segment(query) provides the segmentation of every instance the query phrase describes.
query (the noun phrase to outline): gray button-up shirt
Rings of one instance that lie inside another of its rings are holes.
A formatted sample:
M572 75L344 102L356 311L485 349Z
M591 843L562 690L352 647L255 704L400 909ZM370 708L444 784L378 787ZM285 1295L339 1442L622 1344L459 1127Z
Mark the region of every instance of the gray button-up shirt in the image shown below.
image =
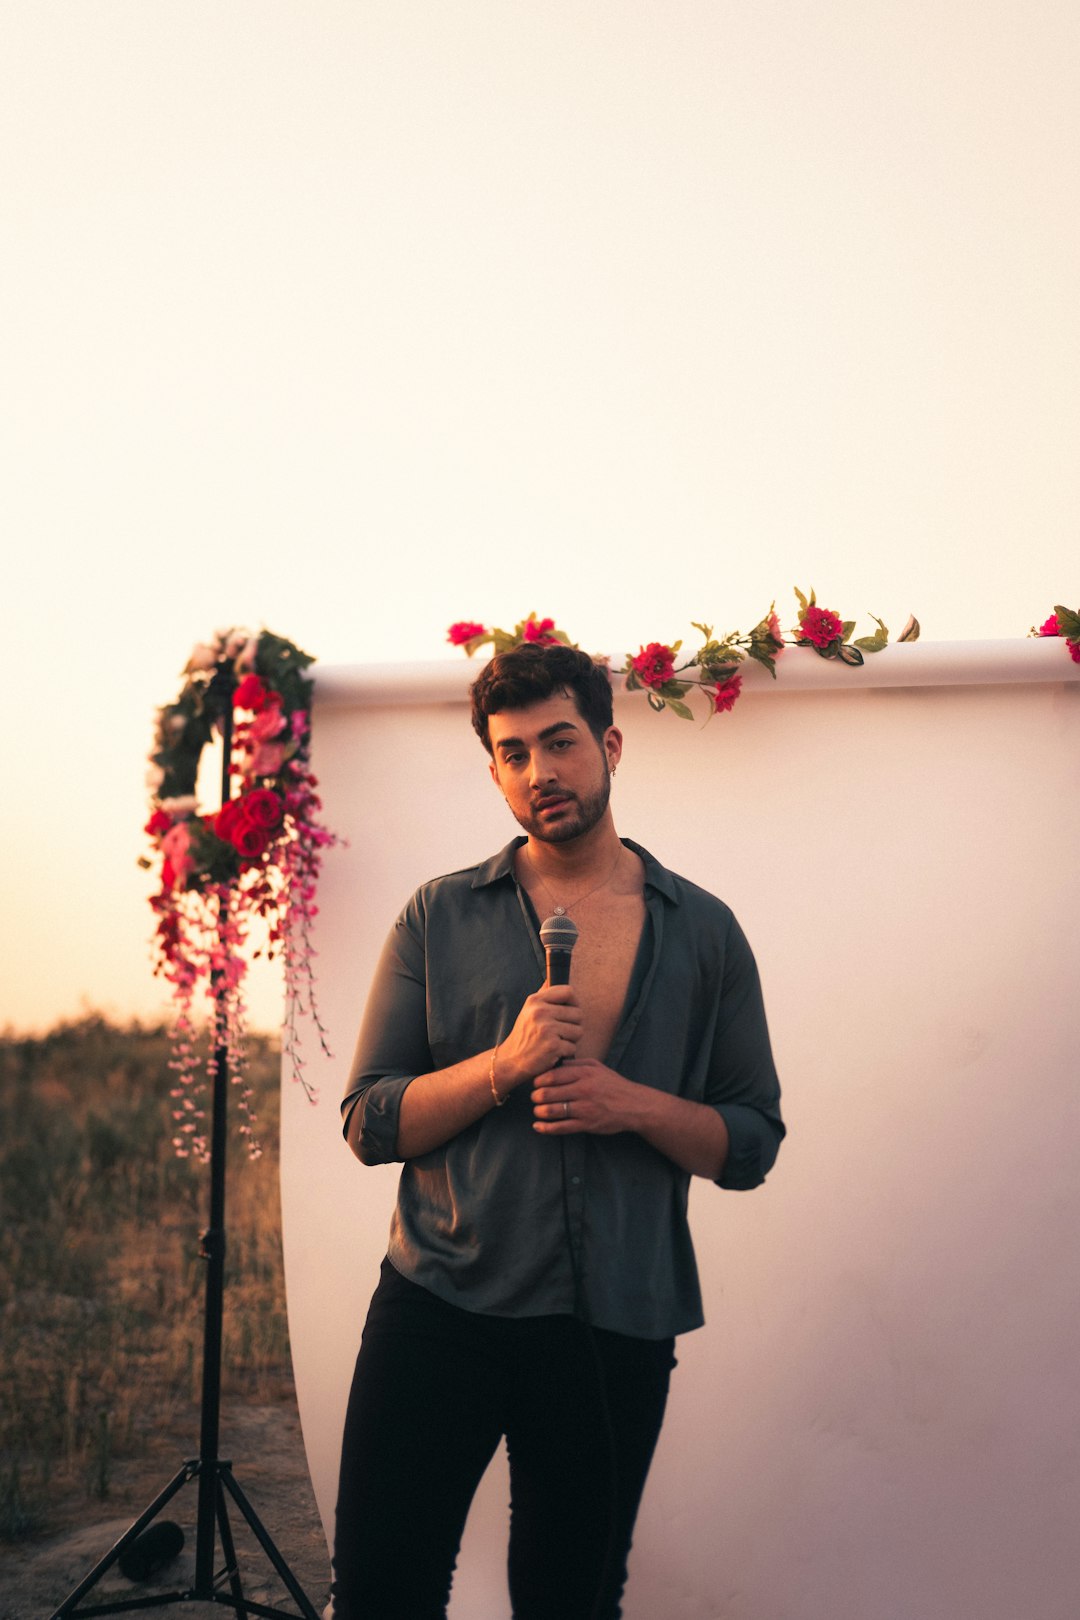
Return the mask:
M689 1175L635 1133L548 1138L534 1131L528 1084L443 1145L404 1163L387 1253L396 1270L444 1300L476 1312L515 1317L574 1312L573 1243L588 1316L596 1326L644 1338L664 1338L703 1323L700 1288L687 1219ZM524 1001L545 979L545 961L532 908L515 879L513 861L520 837L484 864L434 880L416 891L391 930L372 983L342 1108L346 1121L354 1105L362 1110L360 1149L365 1164L396 1162L400 1098L413 1078L484 1052L508 1036ZM647 920L623 1011L606 1063L625 1077L714 1107L727 1124L731 1147L718 1185L738 1190L759 1186L774 1162L784 1130L758 974L749 945L730 909L713 895L667 870L641 847L623 840L644 861Z

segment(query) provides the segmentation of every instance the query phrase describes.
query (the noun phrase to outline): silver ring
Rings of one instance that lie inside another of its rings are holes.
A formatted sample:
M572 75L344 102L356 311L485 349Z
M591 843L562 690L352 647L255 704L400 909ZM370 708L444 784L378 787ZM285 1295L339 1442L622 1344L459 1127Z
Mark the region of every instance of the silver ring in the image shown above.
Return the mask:
M564 1101L564 1117L570 1117L570 1105L569 1101Z

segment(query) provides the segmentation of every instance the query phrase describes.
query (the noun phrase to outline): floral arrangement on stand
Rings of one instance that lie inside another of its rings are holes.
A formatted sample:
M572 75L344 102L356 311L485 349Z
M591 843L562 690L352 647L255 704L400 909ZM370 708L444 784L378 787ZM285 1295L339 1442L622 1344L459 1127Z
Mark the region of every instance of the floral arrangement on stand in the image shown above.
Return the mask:
M734 631L717 640L710 625L693 623L704 643L681 663L676 661L683 645L681 640L668 644L654 641L640 647L636 655L628 654L618 673L623 674L627 690L645 690L649 705L658 712L668 709L683 719L694 718L686 697L698 690L708 702L708 716L731 711L742 692L741 664L748 658L760 663L776 679L776 662L787 646L812 650L820 657L860 666L866 654L878 652L888 644L889 632L882 620L870 614L878 628L872 634L852 640L857 621L843 619L839 613L819 606L813 589L808 597L796 588L798 603L797 621L786 640L773 602L765 616L747 633ZM490 644L495 654L525 643L577 645L549 618L539 619L534 612L509 632L464 620L449 626L448 640L471 656L482 646ZM898 640L902 642L918 640L920 629L917 619L910 616Z
M180 1157L208 1158L201 1066L196 1050L195 1006L201 989L212 1006L214 1047L225 1047L229 1076L240 1088L240 1129L254 1158L260 1153L244 1073L246 947L257 924L266 940L253 954L282 958L288 1009L283 1045L294 1075L313 1102L316 1092L304 1075L297 1020L301 1012L311 1016L324 1051L329 1051L315 1005L310 934L323 850L339 841L320 822L316 779L310 771L311 656L277 635L232 629L193 649L179 697L159 710L148 778L153 804L145 829L154 851L139 864L159 872L160 885L149 901L157 918L153 944L154 970L170 983L175 1007L173 1042L175 1149ZM230 731L230 755L223 774L231 788L217 812L200 813L195 789L204 747Z
M1080 612L1076 612L1060 605L1056 605L1054 611L1040 627L1030 629L1029 635L1037 637L1065 637L1067 650L1072 661L1080 664Z

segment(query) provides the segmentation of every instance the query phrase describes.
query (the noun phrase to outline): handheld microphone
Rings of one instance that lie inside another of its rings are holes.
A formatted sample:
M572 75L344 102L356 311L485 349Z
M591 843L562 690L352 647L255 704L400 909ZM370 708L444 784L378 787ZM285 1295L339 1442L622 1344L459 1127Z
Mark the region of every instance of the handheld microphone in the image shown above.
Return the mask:
M565 914L548 917L540 926L540 939L546 953L547 967L546 985L551 986L569 984L571 954L579 935L579 930L571 918Z

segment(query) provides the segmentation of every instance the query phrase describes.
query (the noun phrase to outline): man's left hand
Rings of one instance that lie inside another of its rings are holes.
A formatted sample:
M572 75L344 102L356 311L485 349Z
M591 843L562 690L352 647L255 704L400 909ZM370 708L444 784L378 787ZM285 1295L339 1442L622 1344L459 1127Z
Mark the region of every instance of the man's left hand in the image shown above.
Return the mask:
M556 1135L580 1133L611 1134L634 1129L637 1113L634 1104L643 1088L594 1059L574 1059L537 1076L531 1096L535 1113L534 1127L538 1132Z

